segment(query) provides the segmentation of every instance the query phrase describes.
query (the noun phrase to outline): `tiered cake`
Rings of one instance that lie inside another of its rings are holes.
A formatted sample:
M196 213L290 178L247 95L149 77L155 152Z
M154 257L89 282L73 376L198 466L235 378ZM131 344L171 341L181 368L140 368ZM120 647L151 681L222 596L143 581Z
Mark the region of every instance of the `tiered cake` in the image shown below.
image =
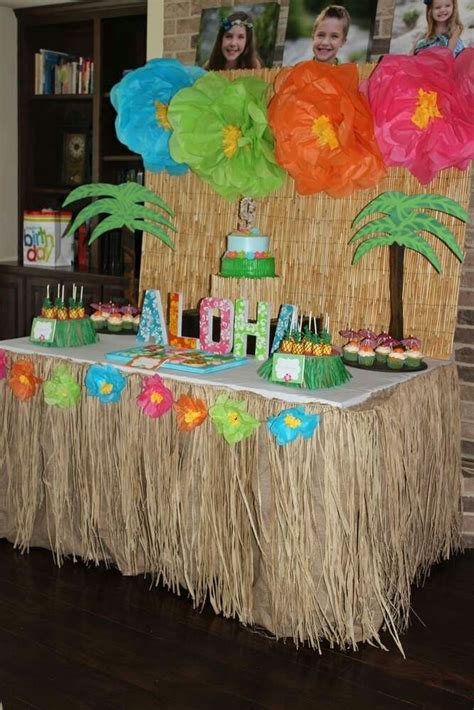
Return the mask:
M269 251L269 237L261 235L259 230L254 226L249 229L240 229L235 233L231 233L227 238L227 249L221 260L221 267L220 276L242 278L262 278L275 276L275 260Z

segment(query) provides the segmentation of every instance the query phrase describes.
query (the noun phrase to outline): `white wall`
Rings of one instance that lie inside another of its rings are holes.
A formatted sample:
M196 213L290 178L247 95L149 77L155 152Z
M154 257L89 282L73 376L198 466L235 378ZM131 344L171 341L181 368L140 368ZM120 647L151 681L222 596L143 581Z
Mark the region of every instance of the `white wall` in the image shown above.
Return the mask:
M1 66L0 77L0 225L0 260L15 260L17 256L17 105L17 29L16 18L12 9L0 5L0 62Z

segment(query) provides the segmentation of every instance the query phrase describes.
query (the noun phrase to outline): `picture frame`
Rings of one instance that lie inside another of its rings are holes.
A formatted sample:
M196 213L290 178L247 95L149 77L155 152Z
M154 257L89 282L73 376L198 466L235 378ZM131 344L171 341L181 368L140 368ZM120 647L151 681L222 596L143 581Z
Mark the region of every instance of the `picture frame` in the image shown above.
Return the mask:
M232 6L225 5L216 7L207 7L201 11L201 20L196 49L196 64L210 70L225 70L225 65L214 66L211 62L214 46L219 40L223 20L237 12L248 16L254 37L256 57L258 64L264 67L272 67L276 46L280 8L280 2L264 2L253 4L236 4ZM260 68L245 65L237 68Z
M64 128L62 132L61 157L61 174L60 179L62 185L73 188L88 182L90 175L90 133L88 130L79 128Z

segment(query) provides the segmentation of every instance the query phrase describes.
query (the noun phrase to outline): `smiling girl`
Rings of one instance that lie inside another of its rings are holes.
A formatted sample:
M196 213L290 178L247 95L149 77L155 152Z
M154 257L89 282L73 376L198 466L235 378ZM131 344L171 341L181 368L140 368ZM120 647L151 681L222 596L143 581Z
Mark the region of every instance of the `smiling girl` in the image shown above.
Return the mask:
M428 28L426 34L416 42L414 49L414 54L432 47L447 47L452 51L455 57L465 48L460 36L463 30L463 25L460 19L457 3L457 0L423 0L427 6L426 11L426 16Z
M256 51L253 29L253 24L249 15L244 12L235 12L224 19L221 25L211 54L203 68L211 70L250 69L258 69L262 67L262 63Z

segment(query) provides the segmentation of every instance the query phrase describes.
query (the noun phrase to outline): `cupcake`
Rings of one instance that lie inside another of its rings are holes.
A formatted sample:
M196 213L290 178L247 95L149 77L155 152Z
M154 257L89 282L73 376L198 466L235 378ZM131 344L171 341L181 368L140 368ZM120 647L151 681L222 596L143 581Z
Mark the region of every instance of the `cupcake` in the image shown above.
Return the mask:
M106 322L107 322L103 315L100 311L95 311L90 317L91 323L92 321L93 326L96 331L103 330L106 326Z
M374 364L375 360L375 352L372 346L368 345L361 345L359 349L358 356L358 361L359 365L366 367L370 367Z
M140 316L138 313L133 319L133 332L138 332L139 328L140 320Z
M352 340L342 348L342 355L344 360L349 363L358 363L358 358L359 346L357 342Z
M107 327L109 332L118 333L116 332L121 332L122 328L122 318L119 314L114 314L109 316L107 323Z
M125 313L122 317L122 327L124 331L132 332L133 330L134 318L130 313Z
M406 354L402 347L395 347L388 357L387 364L390 369L394 369L399 370L403 368L406 358Z
M381 345L378 346L375 350L375 354L376 362L380 364L386 364L389 356L391 352L391 348L387 345Z
M405 366L410 369L419 368L423 360L423 356L421 352L418 348L410 348L406 350L406 355Z

